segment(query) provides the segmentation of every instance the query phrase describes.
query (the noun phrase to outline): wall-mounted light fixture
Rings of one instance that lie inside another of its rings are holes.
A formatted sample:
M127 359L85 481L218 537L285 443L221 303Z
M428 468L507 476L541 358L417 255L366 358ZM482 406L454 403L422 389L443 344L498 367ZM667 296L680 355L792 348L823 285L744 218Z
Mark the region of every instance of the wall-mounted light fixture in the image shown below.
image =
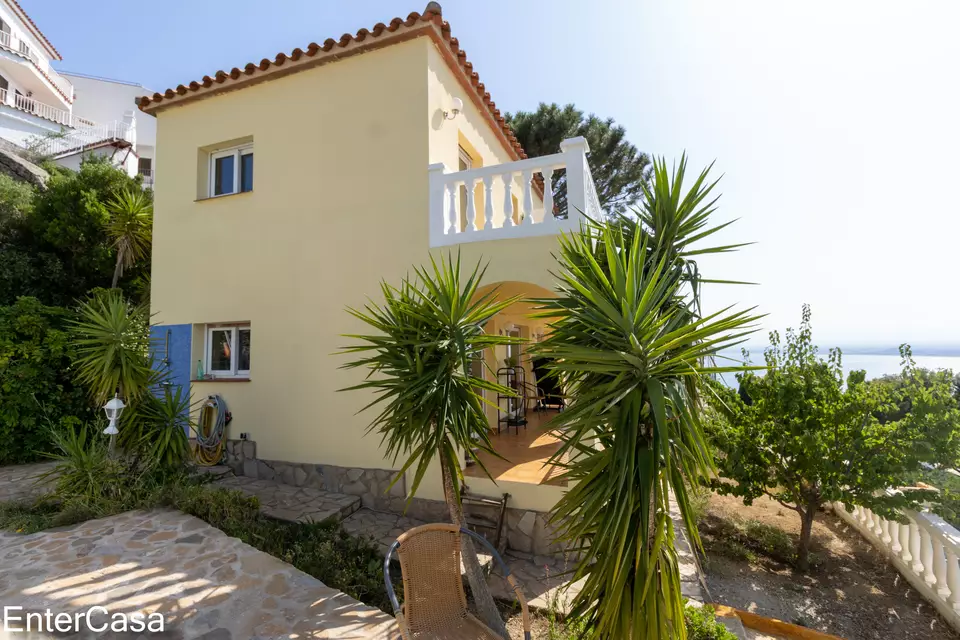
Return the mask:
M460 98L454 97L452 100L452 104L450 109L443 112L444 118L447 120L452 120L458 116L463 108L463 102Z

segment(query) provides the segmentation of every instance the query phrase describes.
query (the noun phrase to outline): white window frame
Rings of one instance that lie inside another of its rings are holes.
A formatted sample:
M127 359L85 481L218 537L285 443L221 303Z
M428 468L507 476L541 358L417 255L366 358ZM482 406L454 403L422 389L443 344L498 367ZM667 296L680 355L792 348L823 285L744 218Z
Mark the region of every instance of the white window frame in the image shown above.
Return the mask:
M249 323L239 325L208 325L206 330L205 351L205 362L207 374L219 378L250 378L250 370L238 369L239 363L239 331L244 330L251 331L252 339L252 331ZM213 331L225 331L230 333L231 359L229 370L212 370Z
M208 181L208 197L219 197L241 193L247 193L240 191L240 172L241 156L253 154L253 144L247 144L211 153L208 171L209 172ZM233 184L234 190L230 192L219 194L215 194L216 162L219 158L234 156L233 177ZM254 189L251 185L251 191Z

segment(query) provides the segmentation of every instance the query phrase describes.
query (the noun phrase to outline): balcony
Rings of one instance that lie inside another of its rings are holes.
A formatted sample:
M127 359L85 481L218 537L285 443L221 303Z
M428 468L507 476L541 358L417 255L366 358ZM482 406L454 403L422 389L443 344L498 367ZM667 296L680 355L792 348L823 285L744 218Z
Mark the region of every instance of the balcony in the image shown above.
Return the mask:
M122 141L132 144L136 143L135 124L122 121L115 121L104 124L96 124L90 121L75 118L76 128L61 135L43 138L30 146L31 150L40 155L55 158L75 153L108 143Z
M40 93L42 98L48 98L52 101L56 100L68 105L73 102L74 91L72 83L56 72L49 64L48 60L42 57L32 48L28 42L9 32L0 31L0 52L6 52L12 54L9 58L21 63L3 67L6 74L10 75L14 81L35 93Z
M592 175L586 159L589 148L585 138L579 137L562 141L560 153L451 173L442 162L428 166L430 190L430 247L437 247L480 241L550 235L578 228L582 213L595 219L603 215ZM565 172L566 211L560 211L554 205L555 174Z
M92 121L75 116L70 112L38 101L29 97L11 92L6 89L0 89L0 105L4 105L66 127L74 128L95 125Z

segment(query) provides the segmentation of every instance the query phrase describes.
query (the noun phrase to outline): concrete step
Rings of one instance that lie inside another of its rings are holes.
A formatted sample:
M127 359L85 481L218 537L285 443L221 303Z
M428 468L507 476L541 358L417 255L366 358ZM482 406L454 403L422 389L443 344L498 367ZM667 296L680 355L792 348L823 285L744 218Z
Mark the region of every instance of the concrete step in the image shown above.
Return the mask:
M342 520L356 511L361 507L361 501L359 497L304 487L298 487L271 480L258 480L242 476L224 476L213 482L217 486L239 490L249 495L255 496L259 499L261 512L268 517L291 522L319 522L329 519Z

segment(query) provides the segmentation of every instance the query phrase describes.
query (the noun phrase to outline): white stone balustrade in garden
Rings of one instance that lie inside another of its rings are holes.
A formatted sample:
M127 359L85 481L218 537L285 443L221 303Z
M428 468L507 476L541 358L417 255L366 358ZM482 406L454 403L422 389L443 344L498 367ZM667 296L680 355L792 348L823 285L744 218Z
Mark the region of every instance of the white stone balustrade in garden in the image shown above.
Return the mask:
M603 216L592 175L586 158L589 148L585 138L579 137L562 141L560 153L450 173L442 162L428 166L430 191L430 245L434 247L480 241L546 235L577 229L584 213L595 219ZM567 216L563 219L554 215L553 188L556 172L566 169Z
M851 513L841 503L833 503L833 509L838 516L859 531L861 535L882 552L912 586L939 611L952 627L960 631L960 531L935 514L924 512L905 511L909 524L888 520L866 508L857 506Z

